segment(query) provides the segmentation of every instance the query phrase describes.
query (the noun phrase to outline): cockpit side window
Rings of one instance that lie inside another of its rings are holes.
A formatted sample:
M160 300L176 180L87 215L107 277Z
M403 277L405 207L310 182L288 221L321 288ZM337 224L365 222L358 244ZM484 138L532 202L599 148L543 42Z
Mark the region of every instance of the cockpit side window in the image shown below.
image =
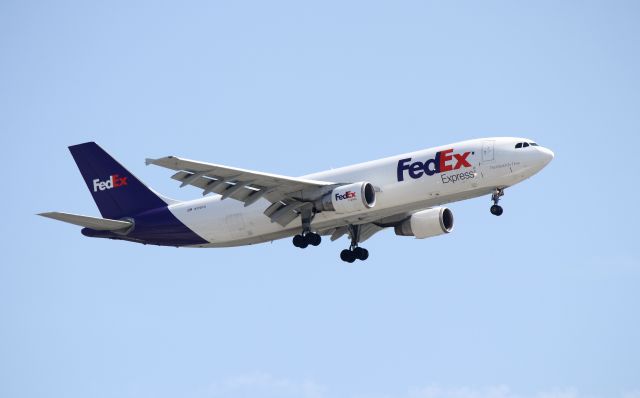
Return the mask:
M533 146L539 146L537 143L533 142L531 142L530 145Z
M525 142L524 144L523 142L523 149L525 147L529 147L529 144Z
M522 148L522 143L517 143L515 146L516 149Z

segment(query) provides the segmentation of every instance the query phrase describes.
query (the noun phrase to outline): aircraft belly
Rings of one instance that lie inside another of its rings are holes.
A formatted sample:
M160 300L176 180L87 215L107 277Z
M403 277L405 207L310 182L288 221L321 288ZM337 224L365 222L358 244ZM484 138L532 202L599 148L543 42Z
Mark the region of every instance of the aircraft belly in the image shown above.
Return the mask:
M207 240L210 244L196 245L196 247L229 247L266 242L294 235L300 231L300 218L295 219L285 227L273 222L262 213L271 204L263 199L245 208L242 203L232 200L221 201L217 196L173 206L172 210L178 219L199 235ZM438 183L426 183L426 181L414 181L410 183L394 183L382 188L378 195L376 206L372 209L348 214L341 214L327 211L317 214L312 223L312 229L321 230L354 223L361 224L371 222L394 215L413 212L427 208L491 193L492 188L472 188L466 185L453 188L442 189Z

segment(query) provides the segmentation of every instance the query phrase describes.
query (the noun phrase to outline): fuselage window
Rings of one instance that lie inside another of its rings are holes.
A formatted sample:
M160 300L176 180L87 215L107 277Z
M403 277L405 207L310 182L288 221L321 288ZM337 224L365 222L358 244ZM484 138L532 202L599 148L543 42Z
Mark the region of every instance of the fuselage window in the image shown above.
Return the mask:
M517 143L515 146L516 149L522 148L522 143Z

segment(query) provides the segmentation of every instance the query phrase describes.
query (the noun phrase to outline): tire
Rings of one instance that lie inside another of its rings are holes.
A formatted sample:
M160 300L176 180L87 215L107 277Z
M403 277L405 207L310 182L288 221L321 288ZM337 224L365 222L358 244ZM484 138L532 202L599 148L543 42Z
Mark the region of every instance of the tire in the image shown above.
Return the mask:
M356 247L354 250L354 254L357 259L363 261L367 260L369 256L369 253L367 249L359 247Z
M494 216L499 216L503 214L503 209L501 206L497 205L492 205L490 209L491 214L496 215Z
M340 256L341 260L349 263L353 263L354 262L356 258L354 252L350 251L352 250L344 249L340 254Z
M295 235L293 239L293 245L296 247L304 249L305 248L308 246L308 242L307 241L302 235Z
M305 237L306 241L311 245L313 246L317 246L320 245L322 239L320 235L316 233L308 233Z

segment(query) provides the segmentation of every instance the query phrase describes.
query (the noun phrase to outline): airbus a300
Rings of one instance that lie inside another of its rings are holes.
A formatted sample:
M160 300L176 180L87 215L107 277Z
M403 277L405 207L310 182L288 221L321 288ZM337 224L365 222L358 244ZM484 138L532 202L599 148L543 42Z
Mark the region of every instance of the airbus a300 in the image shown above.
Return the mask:
M359 245L384 228L393 228L396 235L422 239L452 232L454 222L453 212L443 204L489 195L493 203L489 211L499 217L504 211L498 203L506 189L536 174L554 158L553 152L526 138L499 137L475 139L376 160L298 177L290 177L191 160L173 156L145 160L146 164L159 166L175 171L172 178L181 183L180 187L191 186L201 190L202 198L186 201L178 201L162 196L144 184L93 141L68 147L101 214L102 218L58 212L47 212L40 215L84 227L81 234L89 237L108 238L146 244L183 247L225 247L255 244L291 237L294 246L301 248L320 245L323 236L335 240L347 235L350 245L339 254L343 261L367 260L370 252Z

